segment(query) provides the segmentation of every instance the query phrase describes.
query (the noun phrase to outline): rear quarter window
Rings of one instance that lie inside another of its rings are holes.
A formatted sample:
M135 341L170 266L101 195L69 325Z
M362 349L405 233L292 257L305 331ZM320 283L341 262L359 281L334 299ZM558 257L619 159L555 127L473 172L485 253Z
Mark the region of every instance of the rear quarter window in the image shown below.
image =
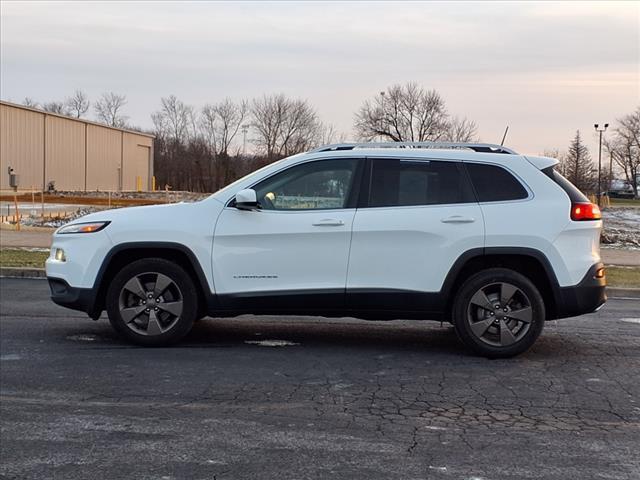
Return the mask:
M474 188L479 202L507 201L524 199L528 197L528 192L516 177L504 168L494 165L479 164L473 163L465 163L465 165Z
M568 180L558 172L554 170L554 167L548 167L542 171L565 191L572 203L586 203L590 202L588 198L575 186Z

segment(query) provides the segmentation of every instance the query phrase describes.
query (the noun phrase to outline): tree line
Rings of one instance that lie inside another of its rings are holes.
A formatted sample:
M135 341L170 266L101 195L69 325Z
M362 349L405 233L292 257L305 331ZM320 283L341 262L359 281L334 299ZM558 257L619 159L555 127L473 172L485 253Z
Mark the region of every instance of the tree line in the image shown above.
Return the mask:
M28 96L23 100L22 104L28 107L40 109L49 112L61 115L69 116L75 118L85 118L90 110L92 104L88 96L84 91L77 89L73 94L61 101L53 101L45 102L41 104ZM121 95L111 92L104 92L93 104L93 108L95 116L95 120L101 123L118 128L125 128L130 127L128 124L128 117L123 114L123 110L127 102L125 95ZM142 129L131 127L138 130Z
M159 109L151 114L153 129L148 132L156 135L154 147L154 172L160 189L167 185L176 190L211 192L260 167L282 158L326 144L344 141L347 135L338 132L333 124L322 122L316 110L306 99L291 98L283 94L270 94L251 99L233 100L228 98L196 107L185 103L173 95L161 98ZM473 120L451 114L439 92L411 83L393 85L364 101L354 116L353 130L359 141L415 142L434 141L467 142L478 141L477 125ZM619 118L603 142L604 152L601 191L608 191L614 176L609 170L605 155L610 156L612 164L636 193L640 174L640 105L635 111ZM129 117L124 114L127 103L126 96L107 91L92 102L82 90L78 90L63 100L40 104L29 98L25 98L24 105L82 119L92 110L97 121L114 127L145 131L129 123ZM544 153L560 160L559 171L584 192L592 193L598 190L597 168L584 144L581 134L578 130L566 151L552 150Z
M592 158L583 141L582 133L578 130L569 145L568 149L564 152L557 150L546 151L543 155L557 158L560 162L556 169L572 183L582 191L587 193L606 192L612 188L614 179L621 174L625 184L632 190L637 198L640 178L640 105L635 111L618 118L611 131L607 133L603 141L602 164L600 176L600 185L598 185L598 164Z

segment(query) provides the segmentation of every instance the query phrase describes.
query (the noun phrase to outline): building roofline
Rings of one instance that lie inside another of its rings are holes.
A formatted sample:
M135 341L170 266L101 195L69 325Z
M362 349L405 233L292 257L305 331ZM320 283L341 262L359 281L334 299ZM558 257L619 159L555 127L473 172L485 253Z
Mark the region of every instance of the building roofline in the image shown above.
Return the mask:
M91 125L118 131L147 137L155 139L157 137L152 134L137 131L124 128L119 128L93 121L80 118L77 118L46 111L44 110L13 103L4 100L0 100L0 105L4 105L46 115L65 119Z

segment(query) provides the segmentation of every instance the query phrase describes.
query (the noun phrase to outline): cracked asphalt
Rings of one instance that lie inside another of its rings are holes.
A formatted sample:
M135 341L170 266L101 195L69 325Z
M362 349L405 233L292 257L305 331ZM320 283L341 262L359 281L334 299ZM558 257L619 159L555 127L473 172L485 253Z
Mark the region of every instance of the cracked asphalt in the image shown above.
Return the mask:
M456 338L452 328L431 322L369 322L347 319L249 317L201 320L181 346L165 349L145 349L121 343L104 318L96 323L80 314L51 304L45 280L0 279L0 478L139 479L391 479L639 479L640 468L640 299L611 299L600 313L549 323L531 352L511 360L489 360L472 356ZM286 346L261 346L262 340L284 340Z

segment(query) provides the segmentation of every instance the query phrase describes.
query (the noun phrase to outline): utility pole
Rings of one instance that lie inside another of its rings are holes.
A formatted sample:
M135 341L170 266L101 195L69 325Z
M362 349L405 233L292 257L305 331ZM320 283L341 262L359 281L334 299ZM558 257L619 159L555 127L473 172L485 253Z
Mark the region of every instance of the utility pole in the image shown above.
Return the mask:
M603 128L599 128L599 124L594 124L594 128L599 134L599 143L598 166L598 192L597 203L599 207L601 204L601 197L602 193L601 182L602 153L602 138L603 132L605 132L609 125L608 123L605 123Z

